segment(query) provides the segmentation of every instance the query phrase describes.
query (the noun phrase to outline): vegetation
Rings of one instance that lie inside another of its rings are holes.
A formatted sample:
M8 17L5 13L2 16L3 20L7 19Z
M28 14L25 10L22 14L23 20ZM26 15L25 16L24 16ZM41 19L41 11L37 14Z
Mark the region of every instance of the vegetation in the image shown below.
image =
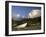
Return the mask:
M12 19L12 29L13 31L22 30L37 30L41 29L41 17L36 17L38 18L32 18L24 19L20 21L17 21ZM17 29L15 27L21 24L26 23L27 21L27 26L25 28Z

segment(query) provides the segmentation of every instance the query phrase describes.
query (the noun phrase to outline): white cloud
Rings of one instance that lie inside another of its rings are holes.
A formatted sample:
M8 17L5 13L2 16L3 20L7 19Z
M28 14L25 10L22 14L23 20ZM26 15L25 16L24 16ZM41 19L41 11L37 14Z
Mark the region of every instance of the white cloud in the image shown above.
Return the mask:
M16 17L20 17L20 14L17 14Z
M20 19L20 14L14 14L16 15L12 16L13 20L18 20L19 17Z
M41 10L36 9L38 10L33 10L28 14L28 18L33 18L42 16L41 15Z

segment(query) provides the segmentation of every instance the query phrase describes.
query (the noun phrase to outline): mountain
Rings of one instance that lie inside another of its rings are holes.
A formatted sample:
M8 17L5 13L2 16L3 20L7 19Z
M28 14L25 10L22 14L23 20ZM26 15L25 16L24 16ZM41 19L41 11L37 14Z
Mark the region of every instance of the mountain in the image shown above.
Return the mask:
M36 17L38 18L27 18L23 19L20 21L16 20L18 21L12 19L12 24L18 24L16 25L20 24L27 23L30 25L30 24L34 24L40 22L41 24L41 17Z
M18 30L38 30L41 29L41 17L37 17L37 18L26 18L20 21L17 20L17 21L12 19L12 29L13 31L18 31ZM22 24L24 24L27 23L27 25L24 28L18 28L18 27L22 27ZM16 28L17 27L17 28Z

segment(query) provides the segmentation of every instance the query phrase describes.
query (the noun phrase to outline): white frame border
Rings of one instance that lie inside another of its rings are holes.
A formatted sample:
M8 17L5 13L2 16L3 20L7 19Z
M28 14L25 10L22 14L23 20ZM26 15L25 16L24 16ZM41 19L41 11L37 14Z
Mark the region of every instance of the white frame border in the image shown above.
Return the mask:
M44 17L43 18L44 14L43 5L41 4L32 4L20 3L9 3L9 35L14 34L21 34L32 33L40 33L44 32L44 19L43 21ZM11 10L11 6L32 6L37 7L41 7L41 13L42 11L41 16L41 30L34 30L22 31L12 31L12 29L11 22L12 24L11 19L12 21L11 17L12 18L11 14L12 14Z

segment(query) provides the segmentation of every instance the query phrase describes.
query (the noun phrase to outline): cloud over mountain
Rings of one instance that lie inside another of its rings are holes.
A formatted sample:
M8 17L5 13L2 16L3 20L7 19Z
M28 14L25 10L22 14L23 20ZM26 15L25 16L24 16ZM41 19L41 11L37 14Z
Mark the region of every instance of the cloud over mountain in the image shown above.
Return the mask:
M42 16L41 15L41 10L37 9L36 9L34 10L33 10L26 15L28 16L22 16L19 14L17 14L11 18L15 19L13 20L21 20L27 18L34 18Z
M42 16L41 15L41 10L35 9L37 10L33 10L28 14L28 18L34 18Z

